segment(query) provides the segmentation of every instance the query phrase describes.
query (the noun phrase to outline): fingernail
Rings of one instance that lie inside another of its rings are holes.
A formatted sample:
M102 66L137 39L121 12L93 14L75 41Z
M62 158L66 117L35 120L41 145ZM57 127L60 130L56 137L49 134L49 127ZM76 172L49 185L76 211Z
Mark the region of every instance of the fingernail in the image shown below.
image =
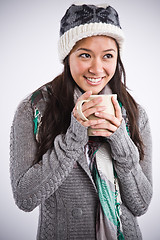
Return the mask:
M95 115L98 116L101 114L99 112L95 112Z

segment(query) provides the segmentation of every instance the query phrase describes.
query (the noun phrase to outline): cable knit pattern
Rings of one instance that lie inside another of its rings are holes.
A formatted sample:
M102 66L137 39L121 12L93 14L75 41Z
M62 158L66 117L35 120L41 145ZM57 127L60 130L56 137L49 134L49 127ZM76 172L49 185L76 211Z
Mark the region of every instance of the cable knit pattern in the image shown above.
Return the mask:
M115 168L118 175L119 182L121 190L121 195L123 200L134 216L139 216L145 213L147 209L152 196L152 188L151 165L151 153L152 155L151 146L151 138L149 125L147 116L144 110L139 106L140 115L139 124L141 131L140 131L142 136L145 147L145 156L143 161L139 159L139 155L138 150L128 134L125 126L125 122L123 121L119 129L113 134L109 137L107 139L110 144L111 148L112 156L114 160Z
M37 146L33 130L33 111L29 95L19 106L15 114L11 131L10 164L11 180L14 198L16 203L19 208L25 211L32 211L35 207L40 206L40 211L39 224L37 236L38 240L44 239L49 240L53 239L62 240L84 239L89 240L95 239L95 231L96 211L98 200L97 192L90 173L85 155L84 148L88 140L87 129L80 124L72 115L71 118L71 123L65 135L58 135L55 139L52 150L45 153L40 164L33 165L33 162ZM116 132L106 139L110 146L113 159L119 182L122 201L122 215L121 217L125 240L133 240L142 239L140 231L135 217L145 213L149 205L152 194L151 155L151 141L149 125L147 115L143 109L139 107L140 111L139 124L140 130L145 146L145 158L143 161L139 160L139 154L137 148L127 133L124 120ZM42 109L45 105L45 101L41 101Z

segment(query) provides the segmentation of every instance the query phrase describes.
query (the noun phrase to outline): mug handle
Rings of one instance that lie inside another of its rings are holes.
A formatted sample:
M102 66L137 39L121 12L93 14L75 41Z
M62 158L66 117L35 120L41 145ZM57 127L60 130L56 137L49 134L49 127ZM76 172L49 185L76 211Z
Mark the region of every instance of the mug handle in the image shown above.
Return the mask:
M91 100L80 100L79 102L78 100L77 107L78 108L76 108L80 118L85 121L88 121L90 119L87 119L84 115L82 111L82 106L84 102L88 102Z

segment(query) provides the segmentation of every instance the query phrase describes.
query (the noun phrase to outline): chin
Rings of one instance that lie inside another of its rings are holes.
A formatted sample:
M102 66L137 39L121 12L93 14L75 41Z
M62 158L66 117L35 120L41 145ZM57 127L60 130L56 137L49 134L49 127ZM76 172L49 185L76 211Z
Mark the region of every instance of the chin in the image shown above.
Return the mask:
M100 91L92 91L93 96L94 95L98 95Z
M92 90L92 94L94 95L98 95L102 90L104 88L99 88L101 89L89 89Z
M82 87L78 86L81 90L83 92L92 91L92 92L93 95L97 95L101 92L104 87L97 88L95 87L88 87L90 88L86 87Z

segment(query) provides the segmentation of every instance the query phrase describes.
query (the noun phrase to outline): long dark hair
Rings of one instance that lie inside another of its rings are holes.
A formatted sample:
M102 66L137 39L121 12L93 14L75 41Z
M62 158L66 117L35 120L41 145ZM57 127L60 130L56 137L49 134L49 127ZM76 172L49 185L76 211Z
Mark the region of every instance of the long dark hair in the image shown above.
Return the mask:
M74 107L74 91L76 84L72 77L70 72L69 61L69 57L67 56L64 61L64 69L63 73L58 76L52 81L47 84L48 88L48 100L46 104L46 108L44 114L42 118L42 122L38 134L39 138L36 157L34 163L39 163L42 157L45 153L53 148L53 142L56 136L60 134L65 134L70 124L71 114ZM112 92L117 94L118 99L122 104L126 110L129 122L129 127L130 135L133 141L137 147L139 151L141 160L144 156L143 143L141 139L138 127L138 108L137 104L133 98L127 90L126 83L126 76L125 71L120 57L118 53L117 65L115 73L112 79L110 80L109 85L112 90Z

